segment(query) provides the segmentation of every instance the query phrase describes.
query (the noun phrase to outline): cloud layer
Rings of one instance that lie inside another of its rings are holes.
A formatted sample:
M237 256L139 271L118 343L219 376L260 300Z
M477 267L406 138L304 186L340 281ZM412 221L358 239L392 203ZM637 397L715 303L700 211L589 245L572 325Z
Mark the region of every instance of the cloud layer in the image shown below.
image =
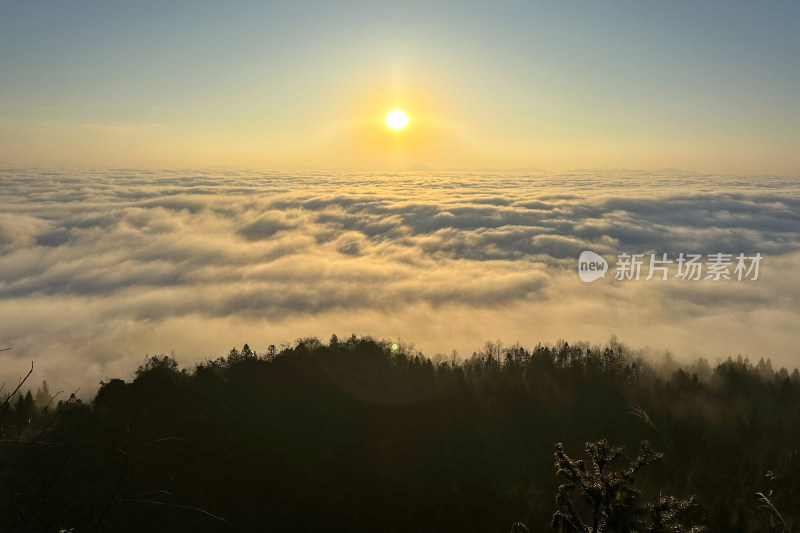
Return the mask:
M730 354L767 355L786 365L797 365L796 332L800 327L800 274L800 187L790 178L708 176L677 171L540 173L458 172L397 173L311 172L284 173L140 171L66 171L5 168L0 173L0 341L15 347L4 355L4 373L12 377L34 358L44 377L63 386L91 385L108 376L129 374L147 353L174 351L186 364L204 355L216 355L246 341L259 350L302 335L358 332L411 341L428 354L455 349L466 355L489 338L528 343L579 338L599 342L615 333L629 343L713 358ZM592 250L612 260L619 253L763 253L761 278L754 282L614 282L612 276L589 285L579 282L575 262L582 250Z

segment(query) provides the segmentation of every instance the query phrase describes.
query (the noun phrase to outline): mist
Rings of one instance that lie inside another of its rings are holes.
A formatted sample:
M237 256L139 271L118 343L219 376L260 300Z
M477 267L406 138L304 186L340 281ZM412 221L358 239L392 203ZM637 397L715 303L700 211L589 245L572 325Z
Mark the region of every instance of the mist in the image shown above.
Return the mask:
M413 344L424 353L468 356L490 339L527 345L563 339L602 343L613 334L630 346L687 360L704 357L712 361L729 356L769 357L775 366L797 367L796 333L800 327L800 190L795 177L707 175L676 170L647 171L501 172L434 171L421 173L86 170L3 168L0 179L0 344L11 349L0 353L5 380L15 380L35 360L37 375L88 395L107 377L126 377L151 354L172 353L183 365L223 353L245 341L257 351L307 336L364 334ZM577 277L577 256L588 249L613 262L619 253L763 254L758 280L614 280L613 264L605 278L586 284Z

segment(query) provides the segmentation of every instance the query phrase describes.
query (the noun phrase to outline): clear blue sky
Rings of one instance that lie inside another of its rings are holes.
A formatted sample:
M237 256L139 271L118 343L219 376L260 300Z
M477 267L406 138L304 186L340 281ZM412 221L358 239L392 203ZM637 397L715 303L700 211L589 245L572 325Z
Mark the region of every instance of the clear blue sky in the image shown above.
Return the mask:
M0 164L66 164L148 166L390 165L423 160L435 166L535 166L557 169L584 166L650 168L674 166L724 172L797 174L800 170L800 2L394 2L226 2L0 1ZM412 121L404 139L387 140L371 119L397 106L407 108Z

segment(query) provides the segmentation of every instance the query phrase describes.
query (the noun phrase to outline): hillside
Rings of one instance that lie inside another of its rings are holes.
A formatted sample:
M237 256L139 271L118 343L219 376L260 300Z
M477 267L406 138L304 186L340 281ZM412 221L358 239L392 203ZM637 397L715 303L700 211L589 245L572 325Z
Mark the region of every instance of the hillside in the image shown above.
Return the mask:
M672 372L657 368L617 344L601 347L559 345L528 348L490 343L466 360L429 359L405 347L354 336L342 341L333 336L327 344L311 337L279 350L272 346L262 355L247 347L184 370L169 356L152 357L129 382L117 379L104 382L92 403L62 400L43 410L31 396L18 393L3 416L2 478L3 528L16 524L19 530L85 529L96 522L108 531L302 531L506 531L518 520L534 531L549 531L559 479L555 475L553 449L560 442L570 457L583 457L584 443L605 438L613 445L625 445L631 459L644 439L665 456L636 478L645 502L666 494L682 498L693 495L709 531L777 531L778 513L760 505L756 492L763 492L790 526L800 503L800 463L796 452L800 434L800 374L732 358L712 367L702 360Z

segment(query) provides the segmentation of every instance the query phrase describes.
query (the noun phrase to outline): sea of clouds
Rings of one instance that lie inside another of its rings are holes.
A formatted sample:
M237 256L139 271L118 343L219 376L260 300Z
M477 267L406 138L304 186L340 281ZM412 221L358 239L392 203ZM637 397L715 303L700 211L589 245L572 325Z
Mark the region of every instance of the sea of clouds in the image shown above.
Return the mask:
M730 355L772 358L775 365L800 366L800 185L797 178L712 176L680 171L472 172L427 172L421 173L68 170L0 168L0 338L2 379L13 381L36 361L35 381L46 378L54 389L83 387L88 395L102 378L129 377L148 354L172 353L186 365L248 343L258 351L302 336L358 333L411 343L428 355L457 351L464 357L494 338L526 345L563 339L604 342L614 333L628 345L713 360ZM614 280L614 262L623 253L762 253L757 281ZM607 257L612 266L605 278L584 284L577 275L577 257L586 249Z

